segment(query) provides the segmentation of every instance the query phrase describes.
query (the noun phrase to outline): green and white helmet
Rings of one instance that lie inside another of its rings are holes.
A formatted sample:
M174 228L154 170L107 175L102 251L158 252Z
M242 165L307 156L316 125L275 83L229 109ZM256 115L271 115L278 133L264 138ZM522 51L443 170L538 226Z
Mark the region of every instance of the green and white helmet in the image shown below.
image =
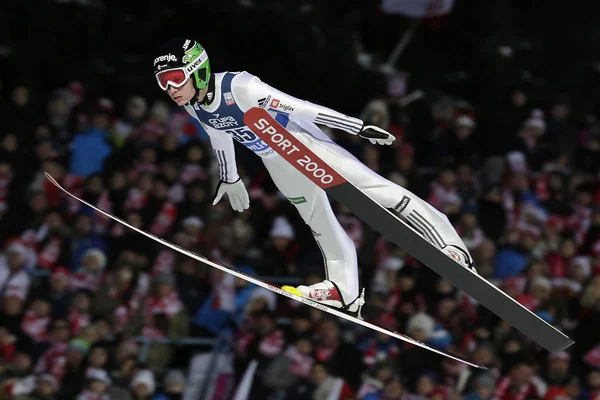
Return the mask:
M207 88L209 82L211 73L209 60L206 50L197 42L190 39L177 38L168 41L161 46L153 62L154 74L161 89L167 90L169 86L179 87L186 83L191 76L196 90Z

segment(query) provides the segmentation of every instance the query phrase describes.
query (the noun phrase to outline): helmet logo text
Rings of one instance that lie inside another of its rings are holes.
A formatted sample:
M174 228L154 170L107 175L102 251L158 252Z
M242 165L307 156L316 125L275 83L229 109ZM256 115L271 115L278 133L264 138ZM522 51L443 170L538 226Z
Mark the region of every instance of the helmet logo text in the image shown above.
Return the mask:
M155 67L157 63L166 61L169 62L177 62L177 57L174 55L169 53L168 55L163 55L158 57L154 59L154 65Z

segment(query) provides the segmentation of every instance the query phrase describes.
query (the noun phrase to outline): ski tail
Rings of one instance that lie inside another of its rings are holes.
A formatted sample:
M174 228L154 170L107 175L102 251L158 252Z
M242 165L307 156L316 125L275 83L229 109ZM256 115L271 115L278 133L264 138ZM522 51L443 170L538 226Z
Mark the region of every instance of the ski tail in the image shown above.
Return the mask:
M400 340L433 352L443 356L466 364L476 368L487 369L486 367L480 364L472 362L460 356L451 354L435 348L402 334L385 329L378 326L345 313L339 310L297 295L260 279L238 271L225 265L210 260L189 250L180 247L166 240L160 238L150 233L138 228L103 210L81 199L68 191L64 188L49 174L45 173L47 179L64 193L74 199L91 208L97 212L121 224L150 239L204 264L266 289L322 311Z

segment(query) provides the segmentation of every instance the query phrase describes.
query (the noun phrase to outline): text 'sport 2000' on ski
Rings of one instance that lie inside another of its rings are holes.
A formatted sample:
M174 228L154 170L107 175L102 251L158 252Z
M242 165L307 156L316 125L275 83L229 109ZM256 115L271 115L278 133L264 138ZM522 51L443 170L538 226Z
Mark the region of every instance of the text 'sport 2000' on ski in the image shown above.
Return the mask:
M251 130L291 164L338 202L344 205L371 227L379 232L388 240L402 248L442 277L550 352L557 352L563 350L574 343L571 339L483 278L452 260L389 210L378 204L313 153L262 108L252 108L245 113L244 122Z
M471 362L459 356L447 353L399 333L388 330L353 316L349 315L342 311L297 295L293 290L285 290L261 279L236 270L230 267L213 261L158 237L150 233L138 228L103 210L81 199L68 191L64 188L49 174L45 173L47 179L67 195L87 206L99 213L132 230L144 236L169 248L204 264L271 291L322 311L381 333L436 353L443 356L466 364L477 368L488 369L483 365Z

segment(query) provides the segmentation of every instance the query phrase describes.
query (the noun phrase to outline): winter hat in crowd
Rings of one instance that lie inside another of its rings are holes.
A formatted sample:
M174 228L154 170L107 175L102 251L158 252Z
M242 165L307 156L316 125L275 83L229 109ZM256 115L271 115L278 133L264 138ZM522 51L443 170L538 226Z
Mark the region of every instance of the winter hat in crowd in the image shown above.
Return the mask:
M18 242L14 242L8 246L6 250L6 253L12 252L17 254L18 255L24 260L26 259L27 253L27 249L22 243Z
M538 109L534 109L531 114L529 118L525 121L524 126L524 127L529 128L536 128L541 130L544 131L546 127L546 124L544 120L544 115L543 111Z
M141 370L135 376L131 383L131 389L140 384L145 385L150 393L154 393L155 389L155 380L152 371L148 370Z
M167 122L169 115L169 108L167 104L165 102L161 101L156 101L153 105L150 111L150 116L159 120L163 122Z
M501 184L504 175L505 165L504 161L502 157L490 157L484 164L481 171L481 175L482 185L486 188L494 187Z
M87 354L89 350L89 343L83 339L79 338L75 338L70 341L68 347L71 350L76 350L84 354Z
M388 96L397 97L401 97L406 95L408 83L408 74L404 72L394 72L386 75L386 91Z
M405 264L405 260L399 257L392 256L387 259L382 265L384 269L391 271L397 271L401 270L404 266Z
M541 310L542 311L536 311L535 314L546 322L550 324L553 324L554 322L554 317L550 312Z
M203 228L204 224L202 220L199 217L195 216L190 216L185 218L182 222L182 226L188 226L188 225L196 228L200 230Z
M54 278L59 278L68 280L70 276L70 272L66 267L60 266L59 266L52 271L51 276Z
M398 321L394 315L393 313L385 312L378 316L376 323L377 325L389 330L394 331L398 329Z
M271 238L278 237L285 238L293 240L295 236L293 228L287 219L282 216L278 216L274 221L269 235Z
M410 318L407 324L407 332L411 333L410 332L416 329L420 329L424 331L427 338L429 338L433 334L435 323L432 317L427 314L421 312L417 313Z
M589 257L583 256L576 256L578 257L574 257L571 263L571 269L573 270L576 268L580 268L585 276L588 277L591 275L592 271L591 261Z
M361 119L364 121L369 121L374 113L378 115L382 118L377 124L384 129L388 129L389 123L390 115L389 117L388 107L387 103L383 100L376 99L367 103L367 104L361 115Z
M139 96L134 96L129 98L127 102L127 106L129 106L134 107L139 109L141 114L143 115L146 113L147 107L147 103L145 99L143 97Z
M543 398L545 400L566 400L571 398L567 392L566 389L560 386L550 386L547 391Z
M475 381L477 386L481 388L482 387L486 387L492 390L495 388L495 379L492 375L488 373L484 373L477 377Z
M512 172L518 173L519 172L527 172L528 170L526 157L523 152L517 151L512 151L507 154L507 162Z
M552 353L548 355L548 359L552 361L553 360L561 360L568 361L572 358L571 357L569 353L565 351L563 351L556 353Z
M58 390L59 386L58 380L52 375L50 374L42 374L37 377L37 381L40 382L45 382L51 385L54 390Z
M461 116L457 118L455 122L456 126L461 127L475 128L475 122L473 118L468 115L461 115Z
M175 283L175 279L173 275L171 273L167 272L160 272L154 277L152 282L155 284L167 284L174 285Z
M258 287L254 288L248 300L250 302L257 298L263 298L266 302L268 306L269 310L274 311L276 306L277 298L276 294L269 290L262 288Z
M552 285L550 280L548 278L541 276L537 276L532 282L531 288L532 287L539 286L546 289L548 291L552 289Z
M107 261L106 255L101 250L94 248L93 248L84 252L82 256L82 260L86 258L87 257L91 256L95 258L100 266L100 270L102 270L106 267Z
M96 381L100 381L105 383L109 386L111 384L111 380L106 370L97 368L89 368L87 372L86 371L86 376L89 380Z
M178 370L170 370L172 371L168 372L164 379L164 386L166 386L170 384L179 384L185 387L186 381L185 375L180 371Z

